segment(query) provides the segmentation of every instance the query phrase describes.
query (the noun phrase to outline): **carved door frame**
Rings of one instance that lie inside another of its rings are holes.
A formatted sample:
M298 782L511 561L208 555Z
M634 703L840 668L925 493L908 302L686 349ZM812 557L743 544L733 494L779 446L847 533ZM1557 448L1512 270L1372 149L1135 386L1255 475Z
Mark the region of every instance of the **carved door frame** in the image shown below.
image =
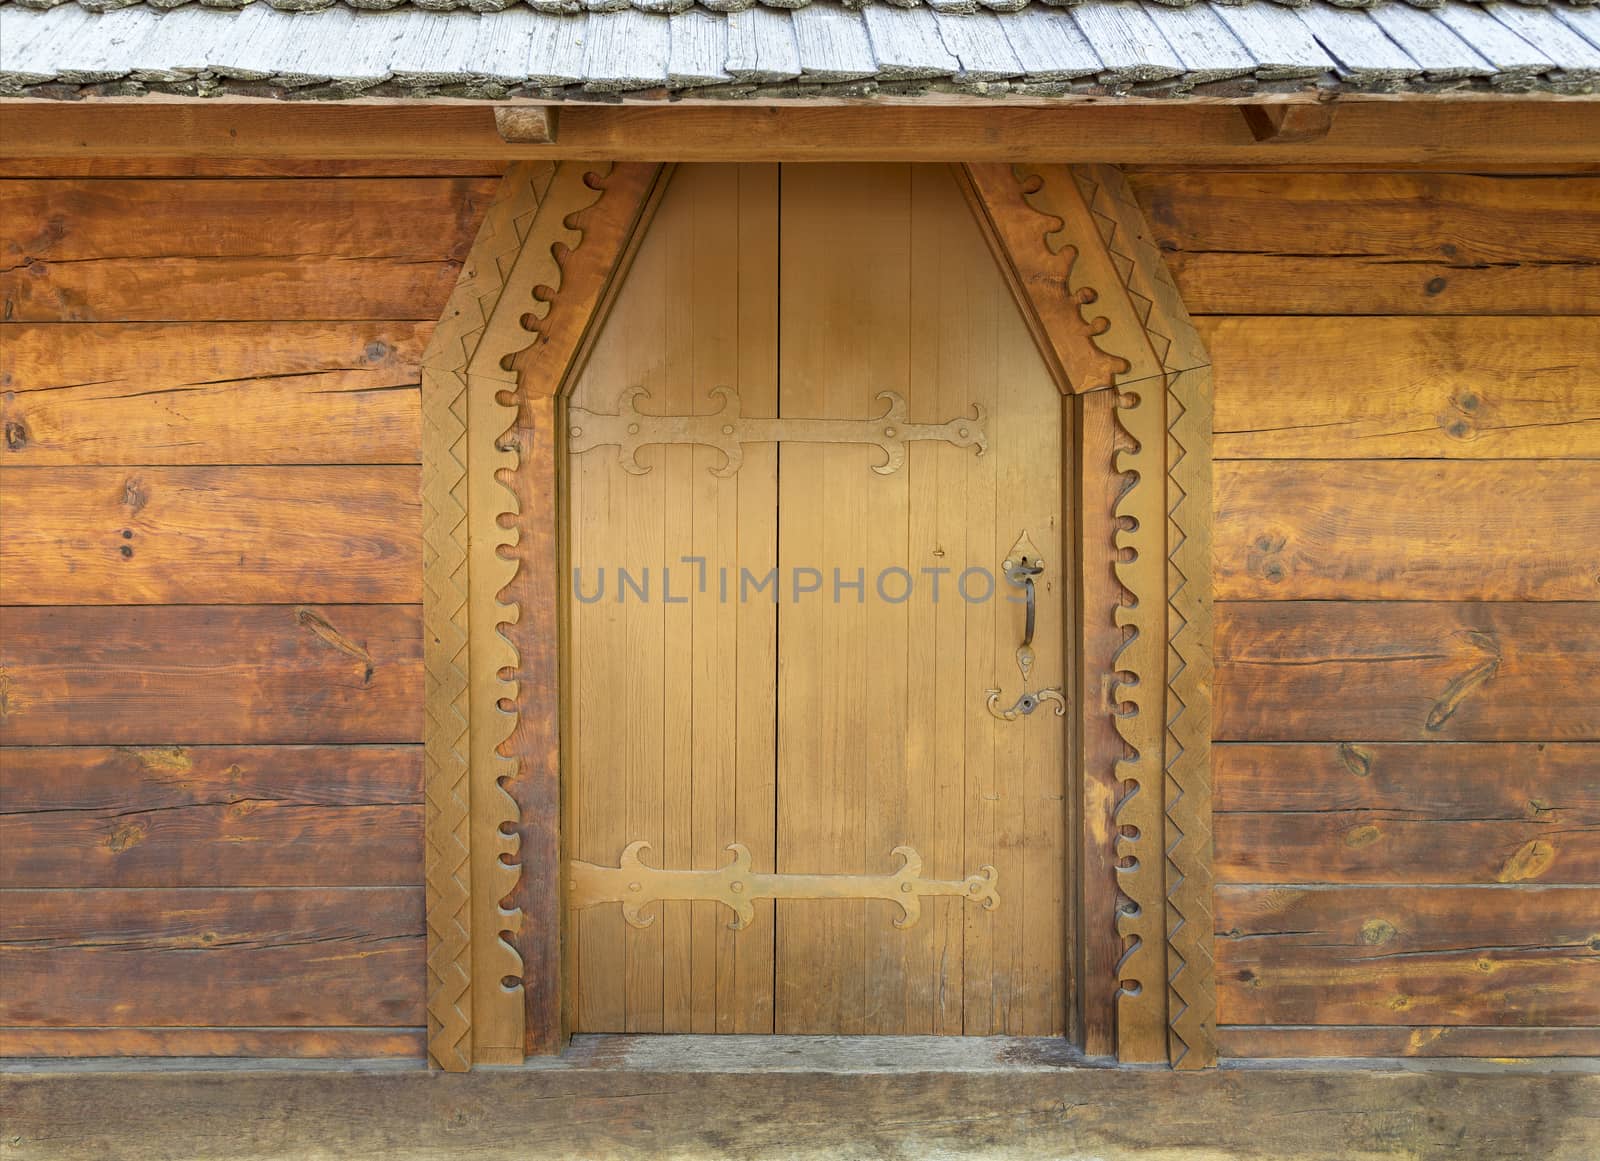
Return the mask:
M427 1003L430 1063L451 1071L558 1051L564 1042L562 963L560 515L556 429L560 399L574 378L672 170L647 163L514 163L504 177L422 361L423 450ZM1080 649L1072 739L1079 938L1075 965L1084 1049L1123 1060L1205 1068L1215 1062L1215 983L1211 952L1211 381L1209 361L1122 174L1115 167L979 164L954 169L1073 418Z

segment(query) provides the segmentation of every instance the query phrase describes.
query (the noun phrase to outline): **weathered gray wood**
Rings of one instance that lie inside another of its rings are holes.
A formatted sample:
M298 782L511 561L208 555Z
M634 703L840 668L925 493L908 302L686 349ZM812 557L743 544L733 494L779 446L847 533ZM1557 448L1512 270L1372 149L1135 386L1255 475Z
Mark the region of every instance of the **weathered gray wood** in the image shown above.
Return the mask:
M145 46L158 36L166 21L154 26L144 11L139 9L124 9L104 14L80 35L69 36L58 43L54 66L57 76L72 83L92 83L122 77L133 70L141 57L156 59L153 54L146 54Z
M1102 62L1106 78L1113 82L1155 81L1183 73L1183 64L1167 43L1147 12L1133 0L1103 0L1093 5L1081 5L1068 9L1072 18Z
M553 23L552 17L519 6L478 22L477 35L472 51L473 67L478 74L486 77L520 82L530 75L534 40L541 26Z
M854 14L831 6L809 5L791 13L791 23L801 67L807 79L827 83L862 79L875 75L877 66L864 26Z
M670 54L668 64L668 83L675 87L727 83L733 77L722 67L728 53L727 21L703 11L690 10L670 16Z
M596 91L618 91L649 88L665 84L670 47L669 17L625 9L617 12L589 14L585 32L584 83L586 88Z
M887 79L909 79L951 75L958 71L961 65L948 51L941 38L939 28L931 11L923 7L909 9L872 5L862 11L880 74Z
M1197 4L1184 7L1171 7L1144 0L1146 8L1187 70L1186 79L1198 84L1249 74L1255 70L1256 61L1209 5Z
M1369 11L1369 17L1433 79L1444 80L1494 74L1494 67L1445 25L1426 12L1406 4L1385 4Z
M1340 74L1362 84L1415 76L1422 68L1386 35L1382 27L1372 21L1366 12L1335 8L1322 3L1295 10L1296 15L1337 62Z
M1063 12L1039 12L1026 21L1004 21L1003 25L1008 39L1029 80L1042 82L1068 80L1101 72L1101 61L1070 16Z
M1258 63L1257 73L1264 79L1274 79L1316 76L1335 69L1334 62L1321 48L1293 10L1272 4L1251 3L1243 6L1218 6L1214 9Z
M352 30L352 34L364 40L377 39L380 32L389 33L393 47L388 66L391 75L422 84L443 84L456 83L469 78L479 71L474 56L479 21L471 21L440 12L415 11L406 14L409 23L402 29L380 28L372 17L379 14L367 14L367 28ZM379 19L393 21L396 13Z
M1020 75L1024 70L1005 35L999 20L990 13L966 16L947 16L941 13L935 17L942 42L958 62L957 79L970 82L997 81Z
M1574 77L1588 77L1600 72L1600 50L1548 11L1497 1L1482 5L1486 13L1554 61L1564 73Z
M1451 4L1431 11L1430 15L1447 26L1493 64L1499 72L1516 76L1536 75L1552 68L1554 64L1547 56L1518 36L1475 4Z
M726 17L728 46L725 67L738 80L755 83L773 83L792 79L801 73L801 57L792 32L788 14L758 7L745 12L731 13Z
M1564 8L1553 10L1558 19L1568 27L1579 34L1590 45L1600 48L1600 7Z
M534 25L529 71L529 77L536 84L561 85L577 83L585 76L586 42L586 23L540 13L540 18Z
M494 1161L540 1157L782 1158L789 1161L876 1157L1144 1161L1153 1156L1235 1158L1449 1158L1453 1161L1593 1161L1600 1108L1600 1077L1576 1070L1484 1074L1265 1067L1182 1075L1164 1071L1029 1067L1007 1072L886 1074L880 1071L716 1074L595 1068L495 1071L468 1075L377 1069L356 1073L304 1064L291 1071L239 1071L217 1064L208 1071L105 1071L105 1067L12 1074L2 1082L8 1156L20 1161L203 1156L215 1160L380 1156L406 1161L449 1156Z

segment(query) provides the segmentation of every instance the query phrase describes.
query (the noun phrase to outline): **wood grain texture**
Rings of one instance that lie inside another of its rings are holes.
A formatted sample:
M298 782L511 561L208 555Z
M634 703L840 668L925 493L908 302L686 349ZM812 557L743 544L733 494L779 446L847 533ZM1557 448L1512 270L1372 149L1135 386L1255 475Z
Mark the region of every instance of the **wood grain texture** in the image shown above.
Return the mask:
M1337 741L1354 738L1378 741L1457 740L1461 741L1600 740L1600 603L1340 602L1220 602L1217 606L1216 738L1231 741Z
M495 183L481 179L455 179L115 180L11 181L0 183L5 225L0 228L0 301L9 322L307 319L436 319Z
M11 888L226 886L383 886L420 884L421 822L420 756L416 747L210 747L88 748L52 746L0 750L0 882Z
M1316 143L1257 144L1235 106L1172 102L1041 109L978 95L976 108L943 105L848 107L813 105L759 106L711 98L705 107L684 100L656 106L568 102L563 109L559 142L551 145L512 144L501 139L488 104L372 104L323 102L126 104L111 118L97 102L18 102L0 128L0 150L10 156L42 158L375 159L597 160L760 161L1025 161L1166 165L1456 167L1567 167L1593 170L1600 137L1585 103L1552 101L1384 101L1344 103L1328 137Z
M0 599L16 605L259 604L299 601L338 603L409 603L421 600L419 470L413 466L292 467L0 468L0 570L6 578Z
M1202 314L1530 314L1594 314L1600 311L1600 229L1591 208L1600 196L1600 178L1570 177L1557 180L1444 174L1257 174L1241 172L1142 173L1132 179L1191 311Z
M145 1057L307 1059L370 1059L393 1058L420 1059L425 1053L425 1036L423 1028L179 1028L55 1027L0 1028L0 1058L114 1058Z
M8 890L0 894L0 973L8 983L0 997L0 1026L30 1026L230 1027L247 1011L253 1023L265 1026L343 1025L416 1027L422 1019L423 919L420 887L390 888L87 890Z
M1219 1044L1225 1056L1239 1058L1389 1057L1452 1058L1488 1056L1502 1058L1592 1057L1600 1054L1600 1027L1477 1027L1454 1025L1407 1027L1373 1026L1348 1027L1324 1026L1231 1026L1218 1029Z
M1346 461L1336 464L1272 460L1223 462L1216 467L1215 591L1221 600L1346 600L1600 601L1600 461Z
M652 1069L646 1082L627 1066L629 1040L604 1039L593 1050L616 1064L444 1076L418 1070L258 1070L219 1075L180 1071L13 1073L0 1080L0 1096L8 1107L9 1146L17 1161L154 1161L178 1154L231 1161L316 1155L472 1156L476 1161L515 1161L534 1156L779 1156L800 1161L846 1161L908 1152L959 1161L1054 1161L1075 1155L1126 1161L1197 1154L1197 1140L1216 1157L1285 1161L1446 1155L1453 1161L1506 1161L1507 1157L1592 1161L1600 1080L1588 1072L1375 1070L1343 1067L1228 1069L1192 1076L1161 1070L1023 1066L957 1073L813 1070L801 1045L784 1071L702 1071L691 1060L709 1055L702 1042L686 1047L684 1066Z
M488 179L502 176L509 164L503 161L441 160L395 158L366 160L253 157L120 157L83 155L34 158L11 156L0 158L0 178L92 178L107 179L152 178L355 178L476 177Z
M1594 919L1600 912L1600 887L1271 887L1221 886L1217 893L1217 951L1220 1019L1223 1024L1526 1025L1600 1024L1600 990L1593 985L1600 962Z
M1205 317L1196 322L1213 356L1216 381L1216 454L1219 459L1563 459L1600 457L1600 317Z
M416 605L227 607L210 606L9 608L0 611L0 658L5 674L0 707L8 744L131 745L289 743L324 742L416 742L421 738L421 635Z
M6 428L0 463L29 466L255 464L416 463L419 458L417 363L431 326L404 321L360 323L9 324L0 329L0 413Z

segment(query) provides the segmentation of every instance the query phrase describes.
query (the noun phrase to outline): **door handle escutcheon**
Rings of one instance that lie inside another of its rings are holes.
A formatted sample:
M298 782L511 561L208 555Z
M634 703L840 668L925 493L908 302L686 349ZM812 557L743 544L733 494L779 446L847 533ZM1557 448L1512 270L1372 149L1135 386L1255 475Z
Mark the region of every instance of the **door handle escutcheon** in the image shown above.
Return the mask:
M1016 652L1017 663L1022 677L1023 691L1011 709L999 709L1000 688L986 689L988 710L998 719L1008 721L1031 714L1044 701L1054 702L1056 716L1064 716L1066 709L1065 699L1059 687L1049 687L1030 693L1028 688L1035 657L1032 643L1036 625L1036 592L1035 579L1044 572L1045 563L1024 530L1002 563L1002 572L1008 582L1023 589L1026 609L1023 639Z

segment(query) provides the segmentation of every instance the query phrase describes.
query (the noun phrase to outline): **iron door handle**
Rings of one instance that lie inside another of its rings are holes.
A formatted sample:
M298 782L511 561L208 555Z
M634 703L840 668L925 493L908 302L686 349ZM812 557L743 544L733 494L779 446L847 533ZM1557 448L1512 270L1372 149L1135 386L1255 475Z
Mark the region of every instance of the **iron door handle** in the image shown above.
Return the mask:
M1031 692L1028 688L1035 657L1032 645L1037 616L1035 579L1045 571L1045 564L1024 530L1002 563L1002 572L1008 582L1023 589L1026 609L1023 639L1016 652L1017 664L1022 676L1023 692L1009 709L1002 710L999 705L1001 691L997 688L986 689L988 710L999 720L1014 721L1017 717L1029 715L1045 701L1054 702L1056 716L1064 716L1066 709L1065 699L1059 687L1051 687Z

